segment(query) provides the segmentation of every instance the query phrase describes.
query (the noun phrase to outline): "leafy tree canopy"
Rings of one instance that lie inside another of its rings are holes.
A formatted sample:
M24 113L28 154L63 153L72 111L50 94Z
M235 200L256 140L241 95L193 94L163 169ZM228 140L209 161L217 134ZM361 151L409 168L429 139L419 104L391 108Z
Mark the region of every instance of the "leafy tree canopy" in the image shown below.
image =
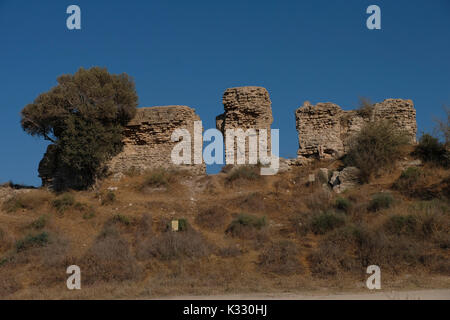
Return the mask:
M47 92L39 95L34 102L26 106L21 113L21 125L24 131L33 136L39 136L52 142L51 154L42 162L46 167L46 173L50 170L55 177L63 180L56 183L61 188L69 188L81 189L90 186L102 172L104 162L122 150L122 130L124 125L135 116L138 98L133 80L126 74L116 75L110 74L106 68L94 67L88 70L81 68L73 75L62 75L57 79L58 85Z

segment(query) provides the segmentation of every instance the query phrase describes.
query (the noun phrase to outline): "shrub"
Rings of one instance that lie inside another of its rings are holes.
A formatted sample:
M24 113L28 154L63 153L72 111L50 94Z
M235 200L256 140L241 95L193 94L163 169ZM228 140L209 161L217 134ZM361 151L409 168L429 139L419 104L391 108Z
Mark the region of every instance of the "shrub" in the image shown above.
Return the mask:
M17 194L3 202L2 206L2 210L3 210L9 213L15 212L22 209L31 210L37 209L49 200L50 196L49 194L40 190L32 190L26 193Z
M331 195L328 191L321 188L320 189L315 191L311 194L307 196L305 202L307 207L312 211L324 211L328 210L331 206L330 202L331 200Z
M242 250L239 247L235 246L230 246L223 248L219 248L217 253L220 257L227 258L232 257L236 257L242 254Z
M224 207L214 206L208 208L201 210L195 219L196 224L206 229L213 230L220 228L224 226L228 217L228 212Z
M258 166L244 165L240 165L242 166L237 166L232 169L228 174L226 178L226 182L231 183L240 180L251 180L249 181L257 180L261 177L260 175Z
M162 187L166 187L168 184L169 183L167 178L164 172L157 172L152 174L146 178L143 185L144 185L147 187L153 187L157 188Z
M154 258L165 261L183 258L196 258L208 255L212 250L212 246L207 241L202 234L190 228L187 232L170 232L172 231L165 232L158 236L150 238L140 243L137 249L137 255L138 259L143 260Z
M357 166L360 170L360 177L363 182L368 182L375 175L379 173L381 169L391 167L402 154L403 147L410 142L406 134L399 130L389 121L370 122L364 126L359 133L349 140L349 150L347 155L344 160L345 164L349 166Z
M415 149L414 154L426 162L429 162L446 167L450 167L450 155L444 143L441 143L438 138L434 137L429 134L423 134L419 140L419 142Z
M386 231L391 234L400 235L414 235L416 232L418 223L416 217L412 215L400 215L391 215L385 223L384 226Z
M364 118L370 118L373 112L373 103L368 98L360 97L359 100L359 105L357 109L356 108L356 113L360 116Z
M345 224L345 218L340 215L336 213L332 212L325 212L318 214L313 217L310 222L310 228L313 233L318 234L324 234L332 230Z
M335 205L336 209L346 212L346 213L349 212L350 209L352 205L351 204L350 200L347 199L342 197L338 197L335 202Z
M120 214L115 214L113 218L112 219L113 222L125 225L126 226L128 226L132 224L132 220L128 217L124 215Z
M26 209L26 206L23 200L20 196L14 196L6 200L2 205L2 210L3 210L9 213L15 212L18 210L22 209Z
M101 204L104 205L110 205L114 203L116 199L116 196L114 192L112 191L108 191L104 197L102 197Z
M21 251L25 250L32 247L39 247L44 246L48 243L49 239L49 236L47 232L43 232L36 235L27 235L25 238L21 239L16 242L16 251L20 252Z
M267 225L266 217L258 217L253 215L245 214L240 214L231 223L227 228L225 232L230 235L234 237L240 237L244 236L250 232L256 230L260 230Z
M297 257L297 250L296 246L292 241L285 240L272 243L267 247L263 251L259 256L258 263L259 267L265 271L271 273L282 275L289 275L302 272L302 268L299 261Z
M368 210L371 211L375 212L383 209L387 209L390 208L394 201L394 200L393 196L389 193L376 193L372 198L368 206Z
M66 210L75 205L75 199L73 195L69 193L64 193L52 202L52 206L60 213L64 213Z
M84 281L88 284L92 284L96 282L106 282L132 280L140 278L142 271L139 267L136 260L131 253L129 243L120 234L116 226L107 223L102 231L84 257L80 260L79 265L83 271Z
M43 229L47 224L48 220L48 216L44 215L42 216L41 216L36 220L31 223L30 227L37 230Z
M404 268L426 263L427 259L426 255L427 251L421 243L402 236L393 235L389 237L381 230L371 230L365 225L350 225L335 230L324 238L319 244L318 248L308 257L313 274L320 276L334 275L341 271L348 272L359 272L369 265L375 264L386 270L391 270L395 272L404 270Z

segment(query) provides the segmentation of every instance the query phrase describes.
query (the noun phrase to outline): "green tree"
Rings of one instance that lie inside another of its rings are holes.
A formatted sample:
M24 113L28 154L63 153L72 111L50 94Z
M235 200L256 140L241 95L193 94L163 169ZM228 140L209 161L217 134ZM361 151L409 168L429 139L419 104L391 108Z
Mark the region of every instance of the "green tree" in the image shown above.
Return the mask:
M58 85L47 92L39 95L32 104L27 105L21 112L21 125L24 131L33 136L39 136L53 143L47 153L51 151L44 163L54 177L63 180L55 184L56 189L70 188L81 189L88 187L104 172L104 163L122 149L122 135L123 127L135 116L138 98L133 80L126 74L116 75L110 74L106 68L94 67L88 70L81 68L73 75L62 75L57 79Z

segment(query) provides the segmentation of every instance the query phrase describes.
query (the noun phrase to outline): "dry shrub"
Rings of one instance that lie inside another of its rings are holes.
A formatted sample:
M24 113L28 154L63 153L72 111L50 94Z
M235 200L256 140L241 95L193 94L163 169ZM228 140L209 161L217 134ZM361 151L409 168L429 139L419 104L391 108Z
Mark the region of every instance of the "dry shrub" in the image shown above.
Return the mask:
M264 228L267 224L265 216L261 217L256 216L248 214L239 214L230 224L227 228L225 232L233 237L238 237L244 239L250 239L255 237L256 233Z
M236 199L236 203L238 207L244 209L251 210L255 212L262 212L266 209L265 202L265 198L263 194L259 192L253 192L248 194L247 194L240 197Z
M70 193L64 193L52 201L52 206L55 208L57 212L61 214L65 212L67 210L75 205L76 201L75 202L75 197Z
M355 260L347 252L343 252L341 248L337 245L331 242L322 242L316 250L308 256L309 263L312 274L318 277L325 278L330 276L334 276L342 271L348 271L354 269Z
M441 169L426 165L422 168L414 167L410 167L404 170L400 176L393 185L393 189L397 190L402 194L406 196L426 200L430 200L434 198L449 196L450 185L449 181L444 178L447 174L442 174Z
M384 270L389 270L395 273L400 272L408 268L426 264L429 260L427 246L423 243L414 241L410 238L402 236L388 236L381 230L374 230L370 229L366 226L358 226L352 225L341 228L324 238L319 245L318 249L309 256L309 259L313 273L319 276L334 275L340 272L365 272L365 268L370 265L378 265Z
M17 194L5 201L2 205L2 210L9 213L15 212L19 210L34 210L38 209L50 200L51 197L49 193L39 190L32 190L26 193Z
M319 189L315 189L312 194L310 194L306 197L305 202L308 209L314 212L325 211L329 210L332 206L331 200L331 196L330 192L320 187Z
M359 105L357 109L356 108L356 113L360 116L369 120L373 112L374 108L373 109L373 104L370 100L370 99L364 97L360 97L359 100Z
M406 215L392 214L394 215L389 216L384 225L384 229L387 233L400 236L400 235L415 236L418 225L417 218L413 215L410 214Z
M113 191L109 191L104 194L101 195L101 205L104 206L110 205L115 203L116 199L116 196L114 192Z
M104 229L94 242L92 246L84 256L80 262L80 267L83 271L84 279L83 281L88 284L99 282L122 281L139 279L141 272L136 260L131 254L129 244L120 234L116 226L108 224L106 224Z
M274 242L267 246L259 256L258 266L264 271L269 273L273 273L281 275L290 275L302 272L302 268L300 263L297 257L298 251L296 246L293 242L286 240Z
M167 231L155 237L151 237L140 243L137 248L137 256L139 260L145 260L153 258L164 261L187 258L197 258L209 255L213 251L213 247L208 242L206 238L200 233L191 228L183 232L177 232Z
M217 252L218 256L225 258L236 257L242 254L243 253L241 249L237 246L235 245L231 245L233 246L228 246L223 248L219 248Z
M366 124L361 131L349 140L349 150L345 159L346 166L354 166L360 169L360 177L363 182L368 182L383 169L391 169L395 163L404 153L405 146L407 146L409 142L408 136L397 128L392 122L384 120Z
M143 181L138 188L140 192L147 192L153 190L166 190L174 183L178 180L178 177L183 173L170 169L166 169L160 168L162 169L157 169L149 171L145 173Z
M419 201L410 206L409 210L413 212L416 222L415 236L423 240L432 241L438 244L438 247L445 249L449 248L450 240L450 207L447 202L436 199L431 201Z
M50 286L57 283L61 288L65 288L67 277L66 271L68 266L77 265L77 259L70 254L68 241L59 236L54 235L50 243L46 246L44 248L36 249L33 254L37 255L39 260L39 265L38 272L35 278L35 285L40 286Z
M213 206L201 210L195 219L196 224L200 226L205 229L212 230L216 230L222 228L224 228L229 216L228 212L225 207Z
M138 240L146 238L152 236L153 234L152 226L153 224L151 215L147 213L144 213L141 218L137 223L137 231L136 235Z
M239 165L241 166L236 166L231 170L228 173L226 178L226 182L230 184L235 182L252 181L256 181L260 179L261 178L259 166L253 165Z

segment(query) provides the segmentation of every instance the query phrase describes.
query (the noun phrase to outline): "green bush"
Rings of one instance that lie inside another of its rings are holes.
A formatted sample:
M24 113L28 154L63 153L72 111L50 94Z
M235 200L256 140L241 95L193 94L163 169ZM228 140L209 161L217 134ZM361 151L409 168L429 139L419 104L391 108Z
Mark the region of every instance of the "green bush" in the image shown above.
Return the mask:
M446 167L450 167L450 155L444 143L441 143L438 138L434 137L429 134L423 134L419 140L419 144L415 148L414 154L426 162L429 162Z
M24 238L17 241L16 244L16 250L19 252L27 249L33 247L39 247L44 246L48 243L49 239L49 236L47 232L43 232L36 235L28 235Z
M343 211L347 213L348 213L352 205L350 201L350 200L347 199L342 197L338 197L335 202L335 205L336 209Z
M362 182L369 182L372 177L378 174L382 169L391 167L402 154L403 149L409 142L408 136L403 132L398 130L392 122L388 121L378 121L366 124L359 133L349 140L349 150L344 160L346 166L354 166L360 169L360 177Z
M53 200L52 205L59 213L63 213L68 209L74 206L75 204L75 198L72 194L68 193L64 193L64 194L58 197L57 199Z
M267 225L266 217L258 217L253 215L245 214L240 214L231 223L227 228L225 232L233 236L242 236L246 231L253 230L260 230Z
M328 232L345 224L345 218L338 214L333 212L323 212L312 217L310 224L310 228L313 233L318 234L324 234Z
M368 210L371 211L375 212L383 209L387 209L390 208L394 201L394 200L393 196L389 193L376 193L372 198L368 206Z

